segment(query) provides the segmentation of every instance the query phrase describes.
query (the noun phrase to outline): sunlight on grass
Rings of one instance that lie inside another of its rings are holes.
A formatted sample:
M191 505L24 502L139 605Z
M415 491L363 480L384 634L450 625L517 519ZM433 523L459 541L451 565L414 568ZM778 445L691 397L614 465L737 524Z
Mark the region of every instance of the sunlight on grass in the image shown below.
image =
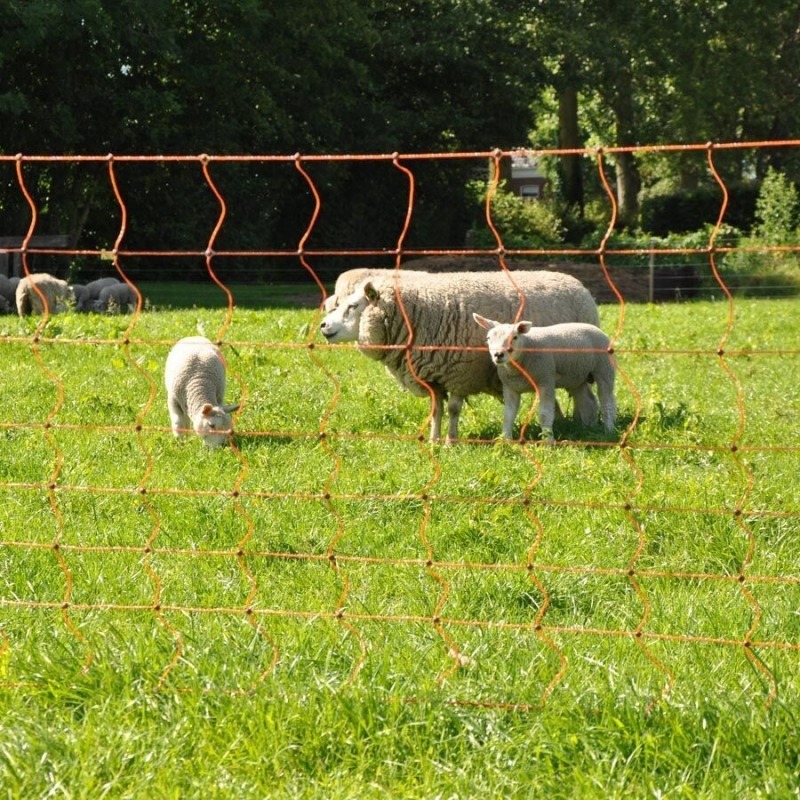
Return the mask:
M731 330L726 302L628 307L615 349L620 366L618 431L613 437L566 420L556 423L556 446L538 444L533 395L526 395L518 423L528 416L527 444L498 442L503 407L492 397L471 398L461 418L466 442L450 447L426 442L429 401L401 392L391 378L351 347L308 346L314 308L237 306L223 346L229 370L228 401L242 401L232 447L209 452L193 434L178 442L170 432L162 372L169 343L186 334L215 335L226 309L158 307L141 315L130 347L118 341L129 320L66 313L52 323L40 344L6 340L0 423L0 720L0 761L0 781L14 797L34 797L61 781L79 796L200 796L178 764L190 754L209 796L285 796L374 797L390 782L404 796L517 796L534 771L543 796L648 796L657 788L680 797L785 794L798 744L792 709L800 691L797 474L800 416L796 379L800 334L797 300L737 300ZM7 318L5 336L30 336L24 322ZM619 309L603 306L604 327L614 330ZM257 757L257 775L241 765Z

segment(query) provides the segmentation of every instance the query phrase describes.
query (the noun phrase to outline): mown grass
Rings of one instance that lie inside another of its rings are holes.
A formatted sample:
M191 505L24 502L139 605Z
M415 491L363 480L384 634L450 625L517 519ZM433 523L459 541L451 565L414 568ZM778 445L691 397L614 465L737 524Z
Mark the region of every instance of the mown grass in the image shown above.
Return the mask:
M281 289L279 305L238 304L230 321L217 294L159 296L154 288L150 306L130 332L130 318L65 315L52 319L34 347L31 337L36 321L0 318L4 372L0 396L0 783L7 797L724 797L795 797L800 756L796 711L800 694L800 585L796 579L800 506L796 488L800 410L796 381L800 334L797 300L736 300L732 328L726 302L601 308L605 329L618 332L620 426L614 438L562 421L557 447L539 446L532 417L526 446L497 442L501 408L492 398L474 398L462 415L462 433L472 440L450 448L422 443L427 405L399 390L380 368L349 347L329 347L312 336L317 314ZM243 400L234 448L213 452L170 436L161 374L171 340L199 332L214 338L225 328L230 400Z

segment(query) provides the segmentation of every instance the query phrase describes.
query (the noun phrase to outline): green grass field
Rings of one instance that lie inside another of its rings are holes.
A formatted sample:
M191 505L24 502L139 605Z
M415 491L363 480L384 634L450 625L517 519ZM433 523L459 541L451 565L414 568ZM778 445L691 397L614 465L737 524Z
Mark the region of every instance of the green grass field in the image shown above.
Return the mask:
M400 391L382 369L349 346L329 346L313 334L320 314L295 302L296 288L234 287L237 304L230 316L216 287L144 287L150 306L140 317L67 314L52 318L34 343L37 320L0 317L4 371L0 395L0 797L147 798L797 797L800 764L800 495L797 484L800 425L798 299L736 300L732 317L727 301L600 308L604 329L617 335L619 426L615 437L562 421L553 448L538 444L528 395L526 445L500 443L501 405L489 397L473 398L462 414L463 443L452 447L426 444L428 403ZM242 400L234 448L207 452L196 438L172 439L162 383L163 363L172 341L196 333L222 339L229 370L228 401Z

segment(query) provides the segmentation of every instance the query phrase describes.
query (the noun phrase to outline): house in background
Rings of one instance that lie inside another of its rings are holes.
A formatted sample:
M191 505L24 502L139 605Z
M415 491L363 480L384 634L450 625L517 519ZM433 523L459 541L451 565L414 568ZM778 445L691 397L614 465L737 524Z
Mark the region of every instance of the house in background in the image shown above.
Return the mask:
M511 161L510 176L507 181L508 189L520 198L527 200L537 200L543 198L547 182L545 175L541 167L539 160L536 156L520 153L511 155Z

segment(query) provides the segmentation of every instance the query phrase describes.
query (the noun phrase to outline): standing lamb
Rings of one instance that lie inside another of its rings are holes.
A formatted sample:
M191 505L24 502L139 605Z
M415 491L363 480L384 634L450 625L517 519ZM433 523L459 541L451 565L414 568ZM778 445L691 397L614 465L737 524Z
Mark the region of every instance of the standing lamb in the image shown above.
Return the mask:
M101 287L97 300L94 301L92 306L93 310L99 313L107 312L116 313L127 312L131 310L131 307L136 307L138 303L138 294L130 284L119 282Z
M536 391L539 397L538 415L543 437L553 442L552 428L555 414L555 387L566 388L574 400L574 417L589 427L597 423L598 403L589 384L596 382L600 401L601 416L606 431L613 432L616 416L616 403L614 394L615 368L610 352L610 338L595 325L575 322L535 328L531 322L500 323L474 313L474 321L488 332L486 338L489 352L503 385L504 410L503 419L503 437L513 439L513 428L523 393Z
M390 374L405 388L417 396L431 397L433 401L430 434L431 441L440 440L444 401L448 397L449 420L447 442L457 441L460 411L466 396L479 393L502 397L502 386L496 369L486 350L485 339L472 320L472 312L490 309L498 316L514 318L524 301L524 313L543 325L569 321L580 321L595 324L599 321L597 307L591 295L581 282L566 274L547 271L519 271L509 274L499 271L463 273L415 273L396 284L395 280L369 280L358 286L354 292L322 320L321 332L329 342L357 341L359 350L369 358L382 362Z
M72 292L67 282L47 273L35 273L23 277L19 282L16 289L15 298L17 310L20 317L32 314L52 314L65 311L72 298Z
M226 368L219 348L204 336L194 336L181 339L173 346L166 360L165 380L168 396L167 402L173 434L179 439L191 426L209 448L215 448L225 444L233 432L231 413L239 409L239 405L223 405L226 382Z

